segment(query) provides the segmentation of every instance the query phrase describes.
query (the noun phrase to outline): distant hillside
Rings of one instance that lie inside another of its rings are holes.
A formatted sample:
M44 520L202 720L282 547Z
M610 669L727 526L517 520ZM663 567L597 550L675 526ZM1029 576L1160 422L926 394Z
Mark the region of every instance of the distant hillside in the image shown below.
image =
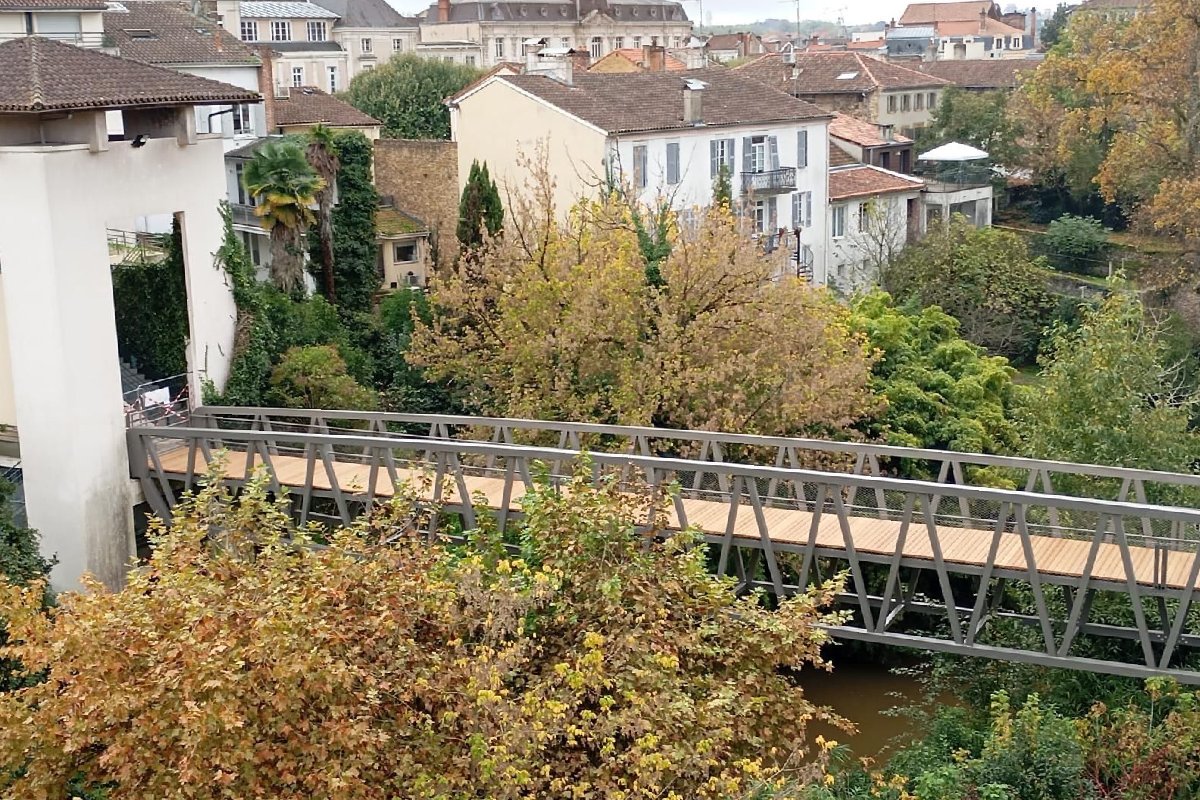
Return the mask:
M746 31L761 35L773 33L795 33L797 26L795 20L778 19L774 18L741 25L718 25L702 27L702 33L732 33ZM878 30L883 28L884 21L872 24L840 26L837 22L822 20L801 20L800 25L800 32L805 35L819 34L835 36L862 30Z

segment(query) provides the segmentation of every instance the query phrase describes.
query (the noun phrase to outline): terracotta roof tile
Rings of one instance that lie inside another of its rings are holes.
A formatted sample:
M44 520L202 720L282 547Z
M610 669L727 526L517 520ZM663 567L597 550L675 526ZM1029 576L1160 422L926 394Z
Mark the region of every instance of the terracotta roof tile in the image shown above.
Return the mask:
M947 81L909 68L886 62L861 53L841 51L818 53L807 52L795 54L794 63L787 63L780 54L767 54L734 69L739 72L796 95L823 94L864 93L880 89L887 90L932 87L948 85Z
M832 168L859 164L860 162L851 155L832 142L829 143L829 167Z
M891 144L911 144L913 139L895 133L890 141L883 138L879 126L844 114L837 114L829 126L829 135L865 147L885 146Z
M1023 36L1025 32L1000 21L989 17L983 21L982 26L979 20L972 21L968 20L939 22L936 27L938 35L949 37L981 35L986 35L1010 37Z
M187 4L178 0L122 0L123 10L111 10L103 15L105 32L119 49L120 56L148 63L168 65L193 64L260 64L260 59L255 51L211 21L192 14Z
M1014 59L990 59L948 60L923 63L918 67L921 71L947 80L960 87L975 89L991 89L1016 88L1022 75L1037 68L1039 61L1031 59Z
M899 25L919 25L950 21L968 20L977 22L981 11L988 14L996 4L991 0L966 0L961 2L939 2L913 3L908 6L899 21Z
M605 62L621 61L626 62L635 69L625 69L625 71L645 70L645 51L640 48L624 48L611 51L590 66L587 71L603 73L621 71L621 66L610 68ZM679 59L669 54L664 54L665 60L665 67L667 71L683 71L687 69L687 65Z
M333 127L365 127L382 125L380 121L362 112L349 104L314 87L291 88L287 99L276 98L274 102L275 123L281 127L290 126L323 124Z
M708 127L829 118L829 114L816 106L798 99L733 70L720 68L670 73L637 73L607 74L584 72L575 74L571 86L541 75L511 75L498 78L610 133L687 129L695 126L683 121L683 98L684 80L701 80L708 86L703 91L703 120Z
M60 110L121 108L125 107L257 102L261 99L257 93L219 82L39 37L25 37L0 44L0 74L6 77L0 84L0 111L29 112Z
M837 201L897 192L918 191L924 188L924 182L918 179L902 175L877 167L863 165L841 169L834 169L829 172L829 195L831 201Z

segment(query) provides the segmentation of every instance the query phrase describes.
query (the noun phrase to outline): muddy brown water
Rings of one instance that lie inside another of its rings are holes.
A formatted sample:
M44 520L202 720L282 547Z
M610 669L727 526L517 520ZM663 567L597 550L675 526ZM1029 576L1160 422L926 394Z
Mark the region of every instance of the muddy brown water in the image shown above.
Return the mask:
M896 707L917 706L923 702L922 687L915 677L894 674L888 666L858 661L835 661L833 671L805 670L799 679L806 695L815 704L827 706L843 717L855 723L858 729L856 734L848 735L827 725L813 725L809 732L810 741L819 734L849 746L857 756L868 756L881 763L896 748L919 738L922 732L909 716L884 713Z

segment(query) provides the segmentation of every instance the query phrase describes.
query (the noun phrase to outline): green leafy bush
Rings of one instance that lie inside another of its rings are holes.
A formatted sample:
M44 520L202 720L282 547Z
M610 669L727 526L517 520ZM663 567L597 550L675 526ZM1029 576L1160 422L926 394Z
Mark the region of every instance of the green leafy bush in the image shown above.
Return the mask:
M1052 264L1064 270L1081 273L1107 274L1107 266L1103 259L1108 247L1108 231L1101 222L1093 218L1066 214L1051 222L1040 244Z

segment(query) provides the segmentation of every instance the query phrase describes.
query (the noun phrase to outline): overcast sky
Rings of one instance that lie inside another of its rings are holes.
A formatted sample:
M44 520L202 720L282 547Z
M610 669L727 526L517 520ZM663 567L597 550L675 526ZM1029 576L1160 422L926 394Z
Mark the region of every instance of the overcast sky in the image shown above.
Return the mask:
M702 2L705 20L717 25L747 23L767 18L796 19L796 0L683 0L690 18L699 21L699 10ZM799 0L801 19L820 19L834 21L841 17L849 24L869 23L900 17L909 0ZM414 13L429 7L432 0L390 0L397 9L405 13ZM1025 0L1017 4L1024 8L1029 2ZM1001 0L1001 6L1008 6L1008 2Z

